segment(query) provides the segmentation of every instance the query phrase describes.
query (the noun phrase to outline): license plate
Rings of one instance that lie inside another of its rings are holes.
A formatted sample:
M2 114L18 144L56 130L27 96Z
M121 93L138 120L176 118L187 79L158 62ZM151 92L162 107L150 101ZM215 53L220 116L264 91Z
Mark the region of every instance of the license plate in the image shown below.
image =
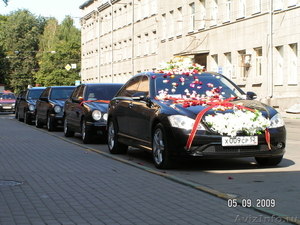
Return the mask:
M12 107L10 106L4 106L3 109L12 109Z
M247 146L258 145L258 137L256 136L237 136L235 137L222 137L222 146Z

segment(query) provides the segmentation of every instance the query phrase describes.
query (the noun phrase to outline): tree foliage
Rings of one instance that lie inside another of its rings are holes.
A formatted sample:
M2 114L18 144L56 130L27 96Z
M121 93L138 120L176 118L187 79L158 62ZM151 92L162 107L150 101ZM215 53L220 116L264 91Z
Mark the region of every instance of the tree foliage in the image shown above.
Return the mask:
M6 88L11 90L17 93L21 90L25 89L28 85L35 86L39 83L41 86L60 85L74 85L75 80L80 80L79 74L80 68L80 30L75 27L71 17L68 15L60 25L54 17L47 20L43 17L37 17L27 10L17 10L6 16L0 16L0 84L2 81L6 84ZM76 65L76 67L69 70L65 68L67 64Z
M75 80L80 80L79 74L80 68L80 31L74 27L73 21L71 17L67 16L63 21L61 25L57 25L57 22L54 20L49 20L45 28L44 33L41 37L40 42L41 50L41 54L39 54L40 64L40 69L37 73L36 78L38 83L44 86L57 85L74 85ZM69 70L65 68L68 65L76 65L76 67Z

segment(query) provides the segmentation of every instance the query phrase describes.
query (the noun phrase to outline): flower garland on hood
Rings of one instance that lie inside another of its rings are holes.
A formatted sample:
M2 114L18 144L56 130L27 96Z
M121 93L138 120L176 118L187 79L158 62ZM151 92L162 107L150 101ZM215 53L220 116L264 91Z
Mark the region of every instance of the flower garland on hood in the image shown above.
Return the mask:
M164 90L159 91L159 95L155 99L166 101L173 101L173 108L176 104L180 104L185 108L201 105L202 106L208 106L197 115L193 128L190 134L186 145L186 149L190 149L193 140L199 123L202 119L205 113L211 109L215 110L215 114L211 115L205 116L204 120L212 130L222 135L227 135L234 137L241 131L248 135L262 134L264 131L268 148L271 149L270 142L270 136L267 128L270 124L270 120L264 117L259 111L244 107L242 104L234 104L231 102L235 97L227 99L224 99L221 93L222 87L215 87L210 82L206 85L212 89L210 91L206 91L206 96L198 96L194 90L191 95L187 89L186 92L188 97L180 98L174 98L168 94L168 92ZM158 73L163 73L166 77L169 76L172 80L177 75L193 76L195 74L201 74L203 67L196 63L193 63L191 58L185 58L181 57L178 61L163 62L158 69L153 72ZM197 85L203 83L195 76L195 81L189 85L192 89ZM234 113L217 113L217 111L225 111L229 109L233 109ZM172 92L174 93L178 84L174 82ZM179 81L184 84L184 77L180 77ZM164 82L169 82L169 80L164 80ZM154 80L157 77L153 76Z

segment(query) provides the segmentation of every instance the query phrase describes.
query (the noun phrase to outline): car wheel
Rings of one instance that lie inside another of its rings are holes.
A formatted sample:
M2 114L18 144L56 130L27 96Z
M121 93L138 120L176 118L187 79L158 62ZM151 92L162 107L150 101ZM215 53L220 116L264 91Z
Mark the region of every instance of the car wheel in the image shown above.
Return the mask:
M273 166L277 165L282 161L283 157L284 156L279 156L281 157L255 157L255 159L259 165L266 166Z
M29 124L31 124L31 119L30 114L29 114L26 112L25 111L24 118L24 123Z
M75 133L75 132L70 130L68 126L68 122L66 118L64 120L64 136L67 137L73 137Z
M152 153L153 159L155 166L159 169L166 169L173 168L178 166L178 160L177 160L170 158L170 152L169 143L167 143L166 135L165 130L162 124L157 124L154 130L153 136L152 139Z
M108 147L111 154L125 154L127 152L128 148L128 146L118 142L116 138L117 134L117 131L116 126L113 120L111 120L109 121L108 132Z
M55 122L52 120L50 115L48 113L47 120L47 127L48 131L54 131L56 129Z
M42 128L43 126L43 125L40 121L38 115L36 115L35 122L35 126L38 128Z
M91 142L92 138L91 132L89 131L87 131L86 126L86 122L83 118L82 122L81 127L82 140L84 144L89 144Z

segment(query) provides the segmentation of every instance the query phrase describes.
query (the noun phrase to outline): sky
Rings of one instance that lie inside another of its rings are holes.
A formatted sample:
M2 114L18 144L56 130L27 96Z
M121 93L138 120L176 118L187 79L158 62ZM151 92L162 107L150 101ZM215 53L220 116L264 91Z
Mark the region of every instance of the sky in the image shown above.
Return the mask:
M61 23L63 19L64 19L66 15L70 15L74 20L76 27L80 28L79 20L81 16L81 11L78 7L87 1L85 0L9 0L7 7L3 1L4 0L0 0L0 14L4 15L8 14L13 11L20 9L28 9L29 11L37 16L42 16L46 17L49 16L54 17Z

